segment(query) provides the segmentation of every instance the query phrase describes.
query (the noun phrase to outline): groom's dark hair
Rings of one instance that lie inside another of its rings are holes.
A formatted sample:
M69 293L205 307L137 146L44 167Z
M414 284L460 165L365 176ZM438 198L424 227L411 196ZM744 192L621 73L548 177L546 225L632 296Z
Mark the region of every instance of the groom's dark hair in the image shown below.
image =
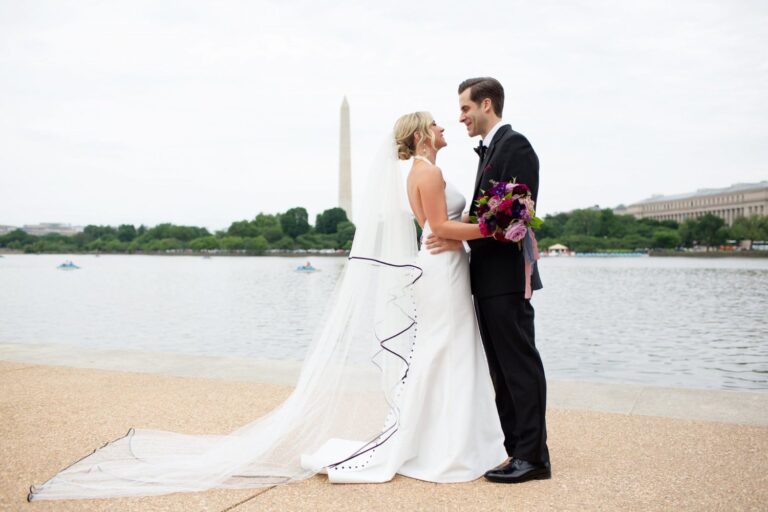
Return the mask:
M492 77L481 77L479 78L471 78L463 81L459 86L458 93L463 93L467 88L471 88L470 93L470 98L474 103L479 104L484 98L490 98L494 112L498 117L502 117L504 102L504 91L500 82Z

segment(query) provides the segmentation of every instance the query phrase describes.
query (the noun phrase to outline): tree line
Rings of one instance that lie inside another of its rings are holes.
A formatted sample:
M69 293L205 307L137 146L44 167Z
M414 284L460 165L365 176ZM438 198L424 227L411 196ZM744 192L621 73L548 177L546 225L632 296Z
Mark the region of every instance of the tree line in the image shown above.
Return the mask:
M559 242L577 252L644 251L651 249L675 249L699 247L716 248L730 241L739 242L747 240L750 249L753 240L768 240L768 216L741 217L736 219L731 227L726 226L724 220L712 214L707 214L696 219L688 219L680 223L671 220L637 219L631 215L617 215L610 209L579 209L571 212L545 216L543 226L536 232L541 250Z
M206 228L165 223L150 227L125 224L117 226L87 225L83 232L69 236L54 234L34 236L19 229L0 236L0 247L32 253L66 253L89 252L116 253L154 253L180 251L262 254L269 250L290 251L297 249L312 250L350 250L355 228L342 208L331 208L317 215L314 226L309 223L306 208L296 207L279 214L260 213L252 219L233 222L227 229L210 233ZM729 241L743 241L768 240L768 216L739 217L730 228L722 219L710 214L683 222L637 219L630 215L617 215L610 209L581 209L570 212L544 216L544 224L536 231L540 248L544 249L559 242L578 252L636 251L700 247L717 247Z
M81 233L68 236L57 234L35 236L18 229L0 236L0 247L30 253L68 253L89 252L112 253L159 253L188 251L262 254L269 250L288 251L297 249L312 250L350 250L355 228L341 208L328 209L317 215L314 226L310 225L306 208L296 207L279 214L260 213L252 219L233 222L227 229L210 233L206 228L165 223L151 227L126 224L115 226L87 225Z

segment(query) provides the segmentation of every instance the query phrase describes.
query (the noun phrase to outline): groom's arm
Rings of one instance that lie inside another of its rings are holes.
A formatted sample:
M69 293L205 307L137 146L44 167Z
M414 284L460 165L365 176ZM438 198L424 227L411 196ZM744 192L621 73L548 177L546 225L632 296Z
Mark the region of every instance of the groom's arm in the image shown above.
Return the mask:
M430 234L424 242L425 246L430 252L432 254L439 254L443 252L450 251L463 250L466 252L471 252L468 244L464 241L453 240L440 238L433 234ZM462 215L461 222L466 223L470 223L469 212L465 211Z
M501 170L500 179L504 181L509 181L516 177L516 182L525 184L530 188L532 197L535 204L537 200L539 184L539 160L529 141L523 136L519 134L515 134L503 147L499 148L500 153L498 161L501 163Z

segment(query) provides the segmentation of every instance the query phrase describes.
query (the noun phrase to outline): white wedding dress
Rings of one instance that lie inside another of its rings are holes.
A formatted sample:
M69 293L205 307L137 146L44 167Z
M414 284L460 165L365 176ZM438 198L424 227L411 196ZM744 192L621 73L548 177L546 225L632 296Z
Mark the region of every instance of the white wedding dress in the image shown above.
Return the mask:
M269 413L228 433L195 434L131 427L125 435L107 443L64 468L41 484L30 486L29 501L159 495L222 488L261 488L298 481L325 472L331 482L385 482L399 474L434 482L458 482L476 479L506 458L501 427L494 402L494 392L471 301L467 254L457 251L433 255L416 247L416 233L399 167L393 133L389 135L372 164L364 200L350 256L329 302L322 326L309 347L295 388L288 398ZM449 218L458 220L466 201L451 184L445 186ZM55 439L49 449L56 451ZM425 225L424 237L431 232Z
M503 462L507 457L503 444L504 438L494 400L494 394L487 361L481 341L471 297L468 258L464 251L447 251L434 256L422 246L417 258L417 266L423 270L422 278L415 285L417 325L407 378L398 392L395 407L399 412L399 428L392 436L374 450L331 467L326 466L344 459L343 455L353 453L364 443L332 438L315 453L302 457L302 464L313 471L326 472L330 481L336 483L373 483L390 481L396 473L417 479L441 483L462 482L477 479L487 471ZM451 220L460 220L466 200L454 186L447 183L445 191L448 215ZM431 232L428 224L424 226L422 239L426 238Z

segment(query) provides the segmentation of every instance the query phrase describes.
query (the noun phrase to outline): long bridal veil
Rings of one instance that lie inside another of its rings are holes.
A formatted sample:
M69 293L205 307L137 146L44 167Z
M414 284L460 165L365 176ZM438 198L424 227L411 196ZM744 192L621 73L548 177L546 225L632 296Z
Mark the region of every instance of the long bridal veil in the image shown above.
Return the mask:
M374 159L367 183L363 215L359 220L350 256L332 297L324 323L310 345L295 389L286 401L266 415L234 431L220 435L190 435L174 432L131 428L127 434L66 467L43 484L31 486L29 500L94 498L164 494L218 488L241 488L270 486L311 477L318 469L302 466L302 456L316 452L330 437L361 441L337 460L326 462L328 467L363 464L370 452L390 438L400 425L395 397L408 376L409 357L414 345L417 319L412 287L422 273L415 265L416 235L399 168L394 137L390 136Z

